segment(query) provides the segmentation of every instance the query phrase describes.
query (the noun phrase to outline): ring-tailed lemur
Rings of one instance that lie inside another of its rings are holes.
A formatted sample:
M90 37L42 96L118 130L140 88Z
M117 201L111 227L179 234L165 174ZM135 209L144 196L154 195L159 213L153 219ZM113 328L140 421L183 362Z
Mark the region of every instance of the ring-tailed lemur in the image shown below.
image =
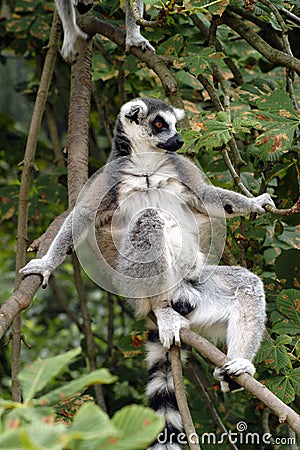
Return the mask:
M254 198L248 198L237 193L210 185L195 165L175 153L184 144L176 129L176 122L184 116L183 112L159 100L139 97L123 105L115 125L112 149L109 162L102 172L91 181L85 194L67 218L45 256L31 261L20 271L22 275L41 274L45 288L50 274L64 259L72 244L72 235L81 240L85 237L90 227L95 228L101 253L112 268L110 275L118 290L126 295L138 314L146 316L152 310L157 318L157 326L149 320L149 339L147 345L147 356L149 379L147 390L150 406L166 418L165 435L176 443L170 444L154 443L151 449L176 450L180 448L174 437L181 431L181 421L176 402L169 358L169 348L173 341L178 344L180 327L186 326L215 340L225 339L231 361L216 369L214 375L226 385L224 378L246 372L253 375L255 371L252 361L259 347L264 329L265 313L265 301L262 281L255 275L242 267L219 266L206 263L206 254L201 250L202 239L207 240L207 222L215 217L245 215L252 212L265 213L264 205L274 205L268 193Z
M77 54L76 45L77 39L87 39L88 37L84 32L80 30L76 22L75 5L81 14L87 12L92 6L93 0L55 0L56 6L63 25L64 35L64 39L61 54L67 60L69 60ZM140 26L136 24L135 18L134 18L130 4L130 0L126 0L123 6L126 16L126 52L133 46L141 47L143 50L147 48L154 52L155 50L148 40L143 37L140 32ZM144 5L143 0L137 0L137 4L140 12L140 16L143 17Z

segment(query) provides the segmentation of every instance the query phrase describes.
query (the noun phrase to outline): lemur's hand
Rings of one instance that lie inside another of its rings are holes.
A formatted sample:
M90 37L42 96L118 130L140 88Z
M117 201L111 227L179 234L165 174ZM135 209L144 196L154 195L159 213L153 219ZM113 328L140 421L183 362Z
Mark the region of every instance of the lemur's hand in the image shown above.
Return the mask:
M42 287L43 289L47 287L50 275L51 274L53 269L52 268L49 264L48 260L44 257L40 259L35 259L31 260L28 264L19 270L19 273L22 275L22 279L23 278L29 275L40 275L42 278Z
M272 199L269 194L265 193L261 195L252 199L251 198L252 204L252 212L256 212L260 214L262 214L266 212L265 208L263 208L267 205L271 205L269 206L275 207L275 205Z

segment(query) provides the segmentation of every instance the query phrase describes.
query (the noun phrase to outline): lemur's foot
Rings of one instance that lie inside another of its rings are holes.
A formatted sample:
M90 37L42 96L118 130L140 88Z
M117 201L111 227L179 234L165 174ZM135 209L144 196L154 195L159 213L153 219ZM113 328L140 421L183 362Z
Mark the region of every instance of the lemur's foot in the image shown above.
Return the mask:
M255 368L253 364L249 360L245 358L235 358L226 363L222 366L216 367L213 374L215 378L220 381L222 391L225 392L236 390L237 386L236 382L229 377L231 376L238 376L244 373L248 373L249 375L253 376L255 372Z
M47 260L42 258L40 259L33 259L25 266L18 271L22 275L22 279L23 278L30 275L40 275L42 278L42 287L45 288L47 287L52 270L51 269Z
M175 341L175 345L180 346L180 328L189 326L189 321L183 317L171 308L164 308L154 311L157 318L157 323L159 334L159 338L164 348L169 349Z
M134 46L140 48L144 51L147 49L155 53L155 48L151 45L149 41L140 34L133 34L135 35L126 36L126 52L129 52L130 48Z

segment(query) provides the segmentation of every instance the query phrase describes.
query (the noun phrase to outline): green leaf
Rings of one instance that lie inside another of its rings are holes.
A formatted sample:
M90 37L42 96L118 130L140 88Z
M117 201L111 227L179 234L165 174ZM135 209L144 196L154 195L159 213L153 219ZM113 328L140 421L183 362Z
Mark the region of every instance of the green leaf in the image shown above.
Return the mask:
M290 247L296 248L296 249L300 250L300 227L299 225L294 227L284 224L282 235L278 236L278 239L286 244Z
M266 381L266 386L277 396L286 403L290 403L295 399L295 394L299 395L300 391L300 368L295 368L297 369L292 369L286 372L284 376L276 377Z
M263 361L267 367L273 368L278 374L281 369L287 367L291 364L289 356L287 351L283 344L280 340L275 342L271 338L270 336L265 336L262 343L258 353L257 354L256 359L258 362Z
M186 57L182 57L178 60L182 67L186 67L187 70L196 77L203 72L209 68L210 68L213 62L216 63L223 60L225 54L221 53L215 53L211 47L209 47L201 50L198 54L194 54Z
M277 296L276 302L277 308L280 312L285 317L282 321L275 323L272 330L279 334L285 333L294 336L300 333L300 295L299 291L292 289L284 290Z
M298 127L300 123L300 119L295 111L291 100L286 92L278 89L269 94L263 95L257 100L256 104L259 110L254 112L256 118L260 120L261 128L264 132L256 139L256 145L261 146L262 149L271 153L278 151L286 151L291 148L295 131Z
M214 121L209 119L204 121L204 129L202 130L202 134L199 134L199 138L197 144L198 149L202 146L208 148L206 149L211 149L220 147L224 144L226 144L230 141L232 137L230 133L232 129L230 122L224 122L224 114L221 118L222 120L215 119Z
M269 94L261 96L256 102L258 108L264 111L267 111L273 114L279 115L282 117L293 118L299 121L299 118L295 110L292 102L287 92L279 89L273 91L269 96Z
M92 449L98 450L103 442L109 438L109 441L113 442L118 441L122 432L115 427L110 420L107 414L104 412L96 405L87 404L87 405L82 406L75 416L73 422L70 427L70 431L74 434L75 438L71 445L71 450L94 450Z
M84 388L93 384L109 384L115 382L117 379L117 377L110 374L108 370L104 368L96 370L88 374L71 381L64 385L48 393L37 399L36 398L36 403L40 405L52 405L61 400L69 398L73 395L78 392L82 392Z
M45 359L38 359L31 364L27 366L20 372L19 377L22 389L23 398L25 403L33 399L37 393L43 389L49 381L55 377L59 373L68 366L68 365L81 351L80 347L66 353Z
M291 344L292 340L292 337L287 335L283 335L277 336L276 341L276 345L278 346Z
M111 422L124 433L122 440L111 447L114 450L139 450L143 448L147 448L150 443L154 441L163 428L164 426L164 420L158 416L152 409L143 407L138 405L131 405L123 408L114 415Z

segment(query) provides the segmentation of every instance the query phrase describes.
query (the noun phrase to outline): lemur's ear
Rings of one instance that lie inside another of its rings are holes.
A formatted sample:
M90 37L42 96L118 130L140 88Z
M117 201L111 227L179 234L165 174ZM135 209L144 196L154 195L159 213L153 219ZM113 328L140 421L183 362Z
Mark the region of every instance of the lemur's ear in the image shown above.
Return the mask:
M121 111L121 115L132 122L134 121L138 126L141 119L146 117L147 116L147 112L148 110L146 105L142 100L138 99L131 101L122 106Z
M178 121L184 118L185 116L185 111L182 109L177 108L173 108L175 115L175 116Z

